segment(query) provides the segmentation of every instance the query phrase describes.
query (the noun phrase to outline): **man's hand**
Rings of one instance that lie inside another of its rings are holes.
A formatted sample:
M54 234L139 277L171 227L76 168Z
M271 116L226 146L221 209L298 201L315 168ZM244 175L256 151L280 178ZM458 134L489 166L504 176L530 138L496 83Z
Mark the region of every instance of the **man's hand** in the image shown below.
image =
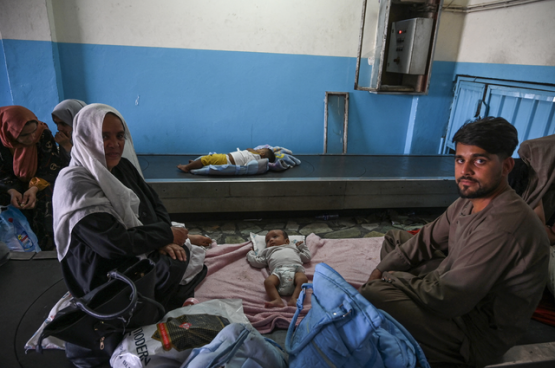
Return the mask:
M170 256L171 258L175 260L176 259L180 261L186 261L187 259L186 253L182 246L176 245L178 244L171 243L159 249L159 252L166 255Z
M378 268L374 269L370 275L368 280L367 283L374 280L379 279L381 279L383 274Z
M11 196L11 204L16 208L21 209L21 204L23 199L23 195L15 189L11 189L6 192Z
M188 230L184 228L180 227L171 227L172 232L174 238L173 243L178 245L181 246L184 244L188 237Z
M30 209L35 208L36 202L36 193L38 192L38 188L36 186L32 186L24 193L21 202L21 209Z
M72 147L71 139L72 138L64 133L64 132L59 131L55 134L54 138L57 143L61 146L68 152L70 151Z

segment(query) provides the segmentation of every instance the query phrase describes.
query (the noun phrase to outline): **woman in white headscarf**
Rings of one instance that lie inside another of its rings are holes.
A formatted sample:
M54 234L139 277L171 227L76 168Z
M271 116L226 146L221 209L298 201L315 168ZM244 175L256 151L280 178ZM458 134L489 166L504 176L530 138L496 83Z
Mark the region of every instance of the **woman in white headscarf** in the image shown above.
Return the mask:
M74 99L68 99L59 103L54 109L51 114L54 122L57 126L58 131L54 137L59 146L59 152L63 167L68 166L71 159L71 150L73 146L72 140L73 122L75 115L87 104L83 101Z
M188 295L183 295L183 289L189 290L191 285L180 286L188 267L190 255L189 249L183 246L187 238L187 229L172 227L169 216L158 196L146 183L137 169L128 158L136 158L130 133L127 124L119 112L110 106L99 104L92 104L83 108L76 116L74 122L72 158L70 165L61 171L57 180L53 198L54 224L58 255L65 281L71 294L79 298L107 280L107 272L113 269L122 270L137 261L137 256L146 255L156 263L157 284L156 289L156 299L170 309L180 306ZM202 273L190 283L200 282L206 273Z

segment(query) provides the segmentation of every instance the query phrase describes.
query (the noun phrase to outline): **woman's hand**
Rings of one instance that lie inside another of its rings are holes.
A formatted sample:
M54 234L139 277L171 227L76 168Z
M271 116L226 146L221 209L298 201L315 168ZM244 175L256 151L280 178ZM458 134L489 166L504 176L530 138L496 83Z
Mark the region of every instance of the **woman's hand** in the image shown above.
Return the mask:
M54 138L57 143L61 146L69 153L72 147L71 137L65 134L64 132L59 131L55 134Z
M30 209L35 208L36 202L36 194L38 191L38 187L34 186L32 186L24 193L21 202L21 209Z
M184 228L180 227L171 227L172 232L174 238L173 243L178 245L181 246L184 244L188 237L188 230Z
M22 194L15 189L11 189L6 192L11 196L11 204L16 208L21 209L21 206L20 206L23 197Z
M171 258L175 260L176 259L180 261L185 261L187 260L187 256L185 251L182 246L176 245L178 244L171 243L159 249L159 252L166 255L170 256Z
M191 242L191 244L199 246L208 247L212 244L212 239L208 237L200 235L188 235L189 238Z

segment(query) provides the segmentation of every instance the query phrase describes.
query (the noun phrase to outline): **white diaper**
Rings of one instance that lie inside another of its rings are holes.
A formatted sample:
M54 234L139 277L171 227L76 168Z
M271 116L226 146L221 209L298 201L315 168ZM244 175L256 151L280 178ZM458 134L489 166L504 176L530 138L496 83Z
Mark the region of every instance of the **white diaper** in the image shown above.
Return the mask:
M280 282L278 289L278 293L283 296L288 296L292 295L295 289L294 278L295 280L295 273L300 272L306 272L302 266L292 265L284 265L275 268L272 273L272 275L276 275Z

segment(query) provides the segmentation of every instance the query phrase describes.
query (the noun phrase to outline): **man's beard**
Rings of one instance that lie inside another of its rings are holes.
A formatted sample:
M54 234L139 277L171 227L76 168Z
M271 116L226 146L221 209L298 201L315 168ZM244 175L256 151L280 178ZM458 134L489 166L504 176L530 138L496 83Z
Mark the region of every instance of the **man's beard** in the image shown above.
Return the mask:
M460 198L470 199L481 198L487 197L497 189L500 183L500 180L493 185L486 187L482 186L481 183L473 179L466 177L462 177L457 180L457 187ZM468 187L466 193L462 190L458 183L461 179L469 180L479 184L478 189L472 192L468 192Z

